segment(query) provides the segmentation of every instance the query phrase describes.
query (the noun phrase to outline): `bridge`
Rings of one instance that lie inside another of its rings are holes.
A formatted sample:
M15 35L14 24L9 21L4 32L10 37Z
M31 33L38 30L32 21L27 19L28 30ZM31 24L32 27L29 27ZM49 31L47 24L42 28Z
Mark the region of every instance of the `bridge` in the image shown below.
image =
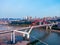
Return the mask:
M42 24L38 25L29 27L25 27L18 30L14 30L10 31L0 32L0 34L11 33L11 42L12 40L14 44L15 42L15 34L16 32L24 34L23 35L24 38L27 34L27 39L29 39L30 35L31 32L33 28L42 27L46 26L46 31L48 28L48 26L50 30L54 24L55 25L59 23L53 23L51 24L46 24L40 25ZM25 29L25 31L20 31L24 29ZM29 30L30 31L27 30L28 28ZM27 31L28 31L28 32L27 33Z

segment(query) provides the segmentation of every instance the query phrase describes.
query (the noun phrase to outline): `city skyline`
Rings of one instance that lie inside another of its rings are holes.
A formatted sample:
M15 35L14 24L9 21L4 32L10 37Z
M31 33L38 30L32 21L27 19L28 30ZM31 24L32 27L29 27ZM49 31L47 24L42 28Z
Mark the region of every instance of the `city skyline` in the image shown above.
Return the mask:
M20 17L21 18L27 16L29 16L36 17L34 16L39 17L49 17L50 16L51 17L56 16L60 16L60 0L0 0L0 18L3 17L1 18L5 17L3 18L7 17L6 18L12 17L15 18L19 18Z

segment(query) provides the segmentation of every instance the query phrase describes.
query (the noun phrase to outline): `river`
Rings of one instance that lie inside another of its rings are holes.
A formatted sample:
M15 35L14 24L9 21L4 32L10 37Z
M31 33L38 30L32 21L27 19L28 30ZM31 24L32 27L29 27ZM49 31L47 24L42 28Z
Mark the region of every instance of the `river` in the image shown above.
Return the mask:
M30 35L30 40L29 38L30 42L30 45L60 45L60 33L47 31L46 30L42 30L39 28L35 28L37 29L33 29ZM7 26L9 25L5 26L6 25L2 26L4 25L0 25L0 31L3 30L12 30L17 29L22 27L16 26Z

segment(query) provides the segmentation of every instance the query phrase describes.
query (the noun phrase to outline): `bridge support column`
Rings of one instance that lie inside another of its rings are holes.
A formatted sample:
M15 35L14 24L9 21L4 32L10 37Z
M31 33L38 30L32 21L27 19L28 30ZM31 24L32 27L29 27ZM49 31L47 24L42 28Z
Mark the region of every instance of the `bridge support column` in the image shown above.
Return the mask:
M29 39L30 35L28 33L27 35L27 39Z
M13 31L11 34L11 41L13 41Z
M13 43L15 43L15 30L13 33Z
M39 25L41 25L41 22L39 22Z
M49 26L50 31L52 28L52 26Z
M24 38L26 34L24 32L23 36ZM24 31L27 32L27 30Z
M23 34L23 37L25 37L25 34Z
M48 30L48 26L46 26L46 30Z

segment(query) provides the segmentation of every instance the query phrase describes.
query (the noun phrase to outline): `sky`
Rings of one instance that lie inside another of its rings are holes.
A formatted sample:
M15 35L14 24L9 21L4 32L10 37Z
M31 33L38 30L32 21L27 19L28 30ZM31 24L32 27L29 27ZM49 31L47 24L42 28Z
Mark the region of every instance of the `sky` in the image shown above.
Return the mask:
M0 0L0 18L10 18L11 17L16 18L20 18L28 16L36 17L34 16L39 17L46 17L50 16L51 17L56 16L60 16L60 0Z

